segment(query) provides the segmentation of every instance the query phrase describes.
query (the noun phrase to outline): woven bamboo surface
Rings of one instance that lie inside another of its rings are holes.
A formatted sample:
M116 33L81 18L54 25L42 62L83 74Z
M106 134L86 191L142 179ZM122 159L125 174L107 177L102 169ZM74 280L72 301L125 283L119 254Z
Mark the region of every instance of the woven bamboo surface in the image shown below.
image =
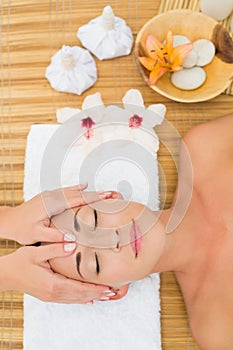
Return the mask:
M133 55L102 62L96 60L99 78L96 84L81 96L54 92L44 77L45 69L50 62L50 58L63 44L70 45L79 45L76 35L77 28L99 14L103 7L110 4L117 15L124 18L132 29L135 36L144 23L159 12L178 7L198 9L198 1L163 1L160 7L160 1L152 0L90 1L72 0L2 0L1 11L1 30L0 53L1 75L1 104L0 108L1 124L0 205L16 205L22 202L23 196L24 159L26 138L31 125L37 123L55 123L55 110L65 106L80 107L83 100L86 95L100 91L105 103L119 102L128 88L138 88L142 93L146 104L161 102L166 104L168 110L167 117L182 135L192 126L228 113L233 112L233 98L227 94L223 94L208 102L195 104L182 104L171 101L159 95L146 86L137 70ZM181 295L172 273L165 273L161 275L162 329L163 350L173 350L198 349L190 335L185 309ZM0 349L22 349L23 327L23 310L22 295L16 292L3 293L0 303L1 307L0 322ZM159 162L166 181L161 181L161 201L166 207L170 206L176 183L176 169L171 157L165 145L161 145L159 156ZM15 243L1 240L0 245L0 255L4 255L16 249ZM157 132L162 135L164 129L160 127ZM175 156L178 151L174 149Z

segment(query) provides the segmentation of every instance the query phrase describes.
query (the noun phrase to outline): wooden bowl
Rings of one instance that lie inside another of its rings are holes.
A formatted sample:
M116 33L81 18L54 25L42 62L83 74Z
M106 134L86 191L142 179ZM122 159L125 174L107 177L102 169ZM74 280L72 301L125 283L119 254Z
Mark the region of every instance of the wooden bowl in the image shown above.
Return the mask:
M228 60L220 55L216 54L212 62L203 68L206 72L207 77L205 83L200 87L194 90L182 90L175 87L170 81L170 77L171 73L167 73L159 79L155 85L150 85L149 80L149 72L139 62L138 57L143 56L148 56L145 46L145 40L148 34L152 34L162 42L166 37L167 32L170 28L175 36L178 34L187 36L192 41L203 38L212 40L217 48L223 45L223 37L228 37L226 46L229 46L229 40L232 41L224 28L219 25L217 21L206 15L201 13L188 10L173 10L159 15L148 21L138 33L135 44L135 54L138 67L141 74L146 83L154 90L160 94L175 101L188 103L204 101L214 98L221 93L228 87L232 80L233 72L233 52L231 52ZM219 28L223 35L218 35Z

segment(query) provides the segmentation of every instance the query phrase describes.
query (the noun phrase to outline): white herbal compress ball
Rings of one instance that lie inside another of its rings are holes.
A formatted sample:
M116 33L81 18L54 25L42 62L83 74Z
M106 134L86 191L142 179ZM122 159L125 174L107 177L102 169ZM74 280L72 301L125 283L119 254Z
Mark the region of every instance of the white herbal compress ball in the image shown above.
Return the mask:
M95 18L85 25L79 28L77 35L81 42L83 46L93 53L99 60L108 59L121 56L128 55L131 51L133 43L133 37L131 29L127 26L125 21L121 18L114 16L111 6L106 6L103 10L102 16Z
M62 49L61 49L52 56L51 60L51 64L47 67L45 75L48 80L53 88L58 91L72 93L80 95L82 94L82 92L89 88L96 82L97 78L97 71L95 62L93 58L90 53L86 50L77 46L72 47L63 45Z

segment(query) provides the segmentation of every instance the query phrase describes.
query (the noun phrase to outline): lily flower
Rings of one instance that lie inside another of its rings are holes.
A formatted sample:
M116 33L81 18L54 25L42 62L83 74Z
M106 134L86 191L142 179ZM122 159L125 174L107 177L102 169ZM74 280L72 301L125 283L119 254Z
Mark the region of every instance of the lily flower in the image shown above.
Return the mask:
M170 29L167 34L165 44L161 43L158 39L151 34L147 36L145 45L149 56L139 57L139 61L145 68L151 72L149 76L149 81L151 85L155 84L159 78L167 72L176 72L184 68L181 65L184 60L192 49L193 47L192 43L189 43L173 47L173 35Z

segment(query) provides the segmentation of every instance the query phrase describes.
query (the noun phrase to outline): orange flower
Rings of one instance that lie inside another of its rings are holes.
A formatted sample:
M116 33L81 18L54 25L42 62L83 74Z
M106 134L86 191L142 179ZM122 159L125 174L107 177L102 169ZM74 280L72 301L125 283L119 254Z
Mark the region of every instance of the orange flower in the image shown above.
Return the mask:
M148 52L149 57L147 56L143 57L139 57L139 61L145 68L151 72L149 76L149 81L151 85L155 84L159 78L167 72L175 72L184 68L181 65L182 63L193 47L192 43L188 43L186 44L173 47L173 35L170 29L167 34L165 44L163 44L155 37L151 34L147 36L145 45Z

